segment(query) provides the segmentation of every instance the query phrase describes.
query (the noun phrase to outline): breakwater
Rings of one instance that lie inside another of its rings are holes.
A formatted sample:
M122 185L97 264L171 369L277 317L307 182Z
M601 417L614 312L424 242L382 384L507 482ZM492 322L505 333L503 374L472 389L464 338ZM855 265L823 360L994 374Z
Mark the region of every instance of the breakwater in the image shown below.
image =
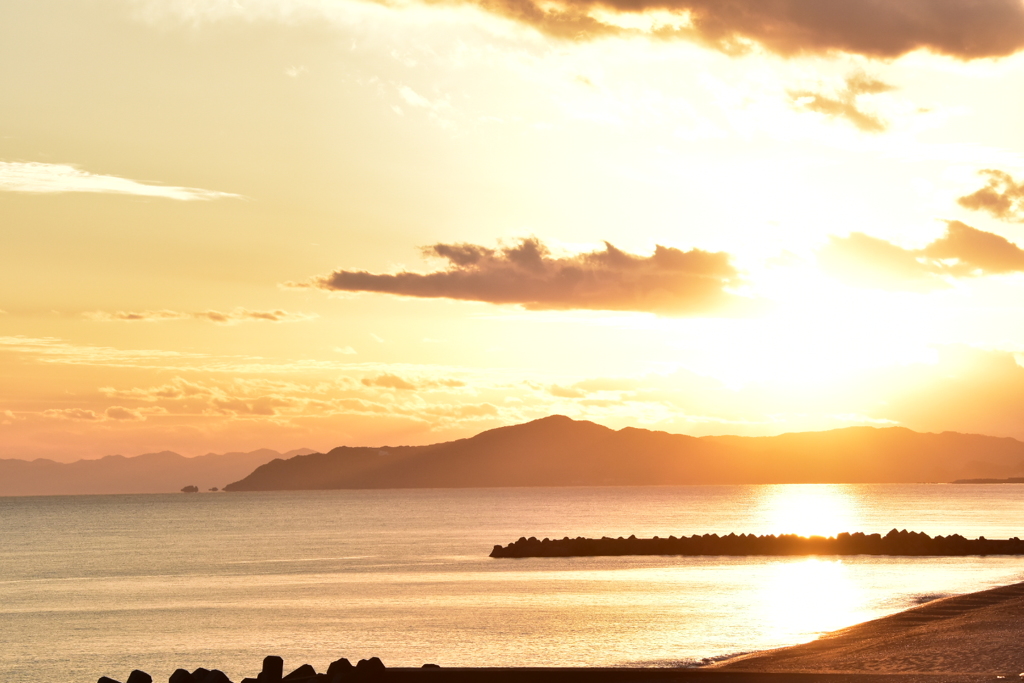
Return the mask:
M327 671L319 674L310 664L304 664L285 675L283 658L276 656L268 656L264 658L262 669L255 678L244 678L241 683L368 683L380 681L387 667L376 657L360 661L353 666L348 659L342 658L331 663ZM169 678L169 683L233 683L222 671L216 669L210 670L200 667L192 671L181 668L174 671ZM133 670L127 679L127 683L152 683L152 677L144 671ZM98 683L119 683L119 681L105 676L98 678ZM438 668L432 664L423 664L424 669Z
M492 558L654 555L721 556L877 555L882 556L958 556L981 555L1024 555L1024 542L1016 537L1003 540L980 538L969 539L957 534L931 537L924 533L893 529L886 534L841 533L833 537L820 536L731 534L723 536L711 534L661 538L622 537L543 539L522 537L506 546L495 545L490 554Z

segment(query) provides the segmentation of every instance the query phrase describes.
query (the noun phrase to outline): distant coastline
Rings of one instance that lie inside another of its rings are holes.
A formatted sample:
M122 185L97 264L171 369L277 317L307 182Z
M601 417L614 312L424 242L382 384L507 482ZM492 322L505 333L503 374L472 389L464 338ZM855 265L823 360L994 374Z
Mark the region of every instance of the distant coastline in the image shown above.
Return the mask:
M540 487L547 486L621 486L820 483L853 484L943 482L984 477L1024 477L1024 443L1014 439L955 433L920 433L901 427L857 427L759 437L721 436L696 437L628 427L616 431L595 423L554 415L531 422L489 430L467 439L421 446L339 447L330 451L270 461L224 489L231 491L325 490L336 489Z
M985 478L969 479L960 479L950 482L954 484L1024 484L1024 477L1012 477L1004 479Z

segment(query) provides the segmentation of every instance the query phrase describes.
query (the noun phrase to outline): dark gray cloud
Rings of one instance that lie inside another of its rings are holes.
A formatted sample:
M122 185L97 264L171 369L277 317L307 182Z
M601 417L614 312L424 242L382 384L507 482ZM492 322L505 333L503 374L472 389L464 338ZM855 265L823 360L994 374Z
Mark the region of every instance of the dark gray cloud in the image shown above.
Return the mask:
M823 93L807 90L795 90L788 93L795 105L802 109L819 113L835 118L845 119L864 132L883 132L887 127L886 122L877 116L863 110L858 105L858 97L862 95L878 94L893 91L895 87L862 74L855 74L846 78L844 88L830 96Z
M655 32L665 38L689 38L729 53L747 51L752 43L784 56L841 52L879 58L893 58L920 49L964 59L1007 56L1024 48L1024 5L1018 0L565 0L553 3L536 0L474 0L483 9L526 23L548 34L575 39L630 31L593 17L595 9L635 15L648 11L666 11L689 19L684 27L663 27Z
M857 286L890 290L924 291L948 286L942 276L971 277L1019 272L1024 272L1024 251L1015 244L998 235L973 228L959 221L949 221L944 235L919 250L908 250L881 239L854 232L846 238L830 236L829 243L818 252L819 263L832 275Z
M1024 183L1017 183L1009 173L994 169L985 169L978 173L987 179L987 185L971 194L959 198L958 203L962 206L969 209L988 212L995 217L1008 222L1024 223Z
M445 298L503 304L517 304L531 310L563 310L574 309L640 311L669 315L692 315L722 312L737 301L724 290L727 286L738 282L739 276L725 252L712 253L696 249L688 251L660 246L648 257L626 253L607 243L604 249L565 257L555 257L537 238L527 238L513 245L494 249L471 244L436 244L423 250L426 255L448 261L446 269L424 274L405 272L394 274L377 274L361 271L339 270L301 285L336 291L373 292L428 298Z

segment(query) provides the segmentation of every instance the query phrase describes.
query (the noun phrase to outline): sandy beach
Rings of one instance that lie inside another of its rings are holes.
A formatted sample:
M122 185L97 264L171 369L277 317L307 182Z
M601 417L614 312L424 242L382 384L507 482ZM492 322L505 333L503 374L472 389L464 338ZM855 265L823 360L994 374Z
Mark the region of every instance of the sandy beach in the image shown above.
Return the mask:
M784 672L882 674L981 674L1016 678L1024 669L1024 583L1017 583L988 590L935 600L899 613L830 633L809 643L732 658L711 667L717 670L756 672Z

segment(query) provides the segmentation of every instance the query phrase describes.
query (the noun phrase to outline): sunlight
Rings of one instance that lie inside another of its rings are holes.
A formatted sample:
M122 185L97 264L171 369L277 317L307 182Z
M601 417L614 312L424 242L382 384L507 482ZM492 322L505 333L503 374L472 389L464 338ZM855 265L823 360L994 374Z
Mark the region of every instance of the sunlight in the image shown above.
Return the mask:
M766 527L761 533L834 536L839 533L857 531L858 516L856 502L845 485L789 485L767 486L762 489L758 503L761 518L765 520Z
M824 633L851 625L863 619L863 605L867 603L867 597L849 575L849 568L842 562L811 558L801 561L774 564L757 598L765 637L781 642L807 642Z

